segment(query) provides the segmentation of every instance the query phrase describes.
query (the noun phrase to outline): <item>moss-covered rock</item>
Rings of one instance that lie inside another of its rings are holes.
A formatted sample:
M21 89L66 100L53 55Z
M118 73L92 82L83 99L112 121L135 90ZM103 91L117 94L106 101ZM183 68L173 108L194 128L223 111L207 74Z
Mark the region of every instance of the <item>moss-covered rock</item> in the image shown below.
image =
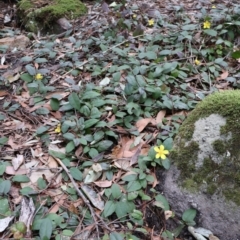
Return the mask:
M218 234L221 239L237 239L237 236L240 224L239 218L240 210L240 91L229 90L219 93L214 93L203 100L189 115L181 127L178 134L175 139L174 146L171 156L173 166L167 174L165 184L165 194L173 205L184 212L184 208L193 207L197 208L202 214L202 218L201 225L207 228ZM184 203L176 203L176 198L180 201L187 201ZM230 232L227 232L228 227Z
M33 0L20 0L18 4L18 15L21 21L25 28L29 31L36 32L39 30L48 30L53 31L56 26L56 21L61 18L65 17L68 19L74 19L86 13L87 9L85 5L79 0L51 0L49 1L45 0L41 1Z

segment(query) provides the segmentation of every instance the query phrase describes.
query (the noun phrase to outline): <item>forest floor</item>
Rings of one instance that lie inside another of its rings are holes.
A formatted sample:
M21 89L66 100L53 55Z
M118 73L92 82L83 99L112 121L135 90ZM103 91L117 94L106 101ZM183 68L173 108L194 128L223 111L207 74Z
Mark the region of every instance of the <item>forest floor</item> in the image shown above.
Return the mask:
M89 11L85 16L71 22L73 27L60 35L47 35L27 33L22 25L14 22L14 6L0 1L2 24L0 31L0 59L0 211L0 230L2 238L27 239L150 239L154 240L167 239L193 239L186 231L187 224L186 217L175 216L160 190L161 181L157 177L157 172L169 169L171 162L167 151L157 158L156 147L164 146L164 150L171 152L173 140L187 114L206 96L216 91L239 88L240 72L240 20L240 5L233 1L156 1L146 2L134 0L123 3L87 3ZM31 40L25 48L22 40L7 47L9 42L19 36L27 36ZM174 221L176 228L172 229L172 224L168 225L169 218Z

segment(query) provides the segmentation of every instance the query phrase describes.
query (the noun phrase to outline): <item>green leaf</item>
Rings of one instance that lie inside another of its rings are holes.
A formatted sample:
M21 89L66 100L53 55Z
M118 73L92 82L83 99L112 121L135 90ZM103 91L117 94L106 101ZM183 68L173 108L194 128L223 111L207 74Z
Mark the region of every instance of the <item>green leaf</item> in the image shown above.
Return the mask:
M76 95L78 94L74 92L70 94L68 98L68 100L71 106L75 109L80 111L80 100L78 95Z
M0 165L0 175L1 177L4 173L6 169L6 165Z
M170 208L169 204L167 200L162 194L159 194L155 197L156 201L154 204L155 205L165 210L165 211L170 209Z
M23 183L30 182L30 180L28 176L24 175L15 175L12 179L13 182L19 182Z
M32 76L28 73L25 73L21 74L20 78L24 81L28 83L32 82L33 80L33 76Z
M10 190L11 186L11 182L9 180L5 180L1 182L0 185L0 194L7 194Z
M2 199L0 199L0 214L3 215L7 215L7 214L10 210L8 200L4 198Z
M24 56L26 57L23 57L19 60L22 62L30 62L34 59L33 58L29 56Z
M113 142L109 140L104 140L99 143L97 148L99 152L105 151L106 150L110 148L113 144Z
M159 52L159 55L171 55L172 54L172 50L163 50Z
M22 195L29 196L27 195L32 194L36 193L35 190L30 187L25 187L21 189L20 192Z
M166 150L171 150L173 146L173 139L171 138L167 138L163 143L164 146Z
M46 218L44 219L43 220L40 225L39 234L41 239L48 238L46 239L50 239L52 234L53 227L52 225L52 221L50 219Z
M111 187L112 197L115 199L117 199L121 197L122 193L120 188L118 184L113 184Z
M100 93L93 91L88 91L86 92L85 92L81 98L82 100L91 99L95 98L101 95Z
M75 149L75 145L73 141L70 141L66 146L65 151L66 149L66 153L70 153L71 152Z
M38 177L37 184L38 188L41 190L45 189L47 187L47 183L46 180L40 177L39 179Z
M107 201L104 207L104 209L103 213L105 217L107 217L111 215L115 212L116 206L114 202L110 200L111 201Z
M41 115L45 115L49 114L49 110L47 108L41 107L37 109L36 112L37 114Z
M40 127L36 130L37 135L40 135L48 131L49 127L42 126Z
M194 30L198 27L197 26L196 24L191 24L187 25L183 25L182 28L182 29L186 31L189 30Z
M36 75L36 71L35 67L34 67L31 65L26 65L25 67L29 74L33 76Z
M233 52L231 56L232 56L232 58L236 59L240 59L240 51L237 51Z
M76 167L71 167L73 168L69 168L71 169L69 170L71 175L75 180L82 181L82 174L80 170Z
M204 32L205 33L210 36L215 36L213 37L217 36L217 31L216 31L212 29L205 29Z
M110 240L124 240L125 239L123 235L119 233L115 232L111 232L110 235Z
M98 121L99 123L99 119L90 119L84 122L84 129L87 129L91 127L97 123Z
M63 230L62 234L64 235L62 236L67 236L71 237L72 236L74 232L70 230L66 229L64 230Z
M130 174L123 177L122 178L123 181L133 181L137 179L137 175L135 172L134 174Z
M51 150L49 150L49 154L54 157L62 159L64 159L66 156L64 153L58 152Z
M167 158L165 159L161 159L162 166L167 170L170 168L171 164L169 159Z
M7 143L8 142L8 138L6 137L1 137L0 140L0 145L3 145Z
M132 181L128 183L127 188L127 192L130 192L140 190L142 188L141 184L137 181Z
M72 140L76 138L75 137L74 134L68 132L68 133L63 134L63 137L68 140Z
M59 110L60 102L59 100L55 98L51 98L50 103L50 105L53 111L55 111Z
M195 209L189 209L185 211L182 216L182 220L185 222L192 222L196 216L197 212Z

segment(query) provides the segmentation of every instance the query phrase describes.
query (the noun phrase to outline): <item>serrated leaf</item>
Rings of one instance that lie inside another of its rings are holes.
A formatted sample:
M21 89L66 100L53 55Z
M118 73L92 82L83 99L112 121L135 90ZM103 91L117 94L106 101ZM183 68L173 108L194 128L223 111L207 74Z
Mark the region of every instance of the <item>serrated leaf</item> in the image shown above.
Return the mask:
M52 234L53 227L52 225L52 221L50 219L46 218L44 219L43 220L40 225L39 234L41 239L48 238L46 239L50 239Z
M82 181L82 174L80 170L76 167L73 167L69 169L71 175L75 180Z
M109 200L111 201L107 201L104 207L104 209L103 213L105 217L107 217L111 215L115 212L116 206L116 205L113 201Z

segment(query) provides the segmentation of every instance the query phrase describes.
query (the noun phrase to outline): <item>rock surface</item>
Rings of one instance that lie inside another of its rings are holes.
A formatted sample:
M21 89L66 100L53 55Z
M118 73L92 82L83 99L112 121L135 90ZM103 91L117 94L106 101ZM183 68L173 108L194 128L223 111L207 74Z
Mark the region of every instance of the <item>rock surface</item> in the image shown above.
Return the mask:
M197 225L210 230L221 239L228 240L240 240L240 154L240 91L231 90L220 93L216 93L209 96L200 103L189 115L181 127L179 132L174 141L174 146L170 157L173 163L169 171L165 173L165 178L163 186L164 194L175 212L180 215L188 208L194 208L198 210L199 214Z

